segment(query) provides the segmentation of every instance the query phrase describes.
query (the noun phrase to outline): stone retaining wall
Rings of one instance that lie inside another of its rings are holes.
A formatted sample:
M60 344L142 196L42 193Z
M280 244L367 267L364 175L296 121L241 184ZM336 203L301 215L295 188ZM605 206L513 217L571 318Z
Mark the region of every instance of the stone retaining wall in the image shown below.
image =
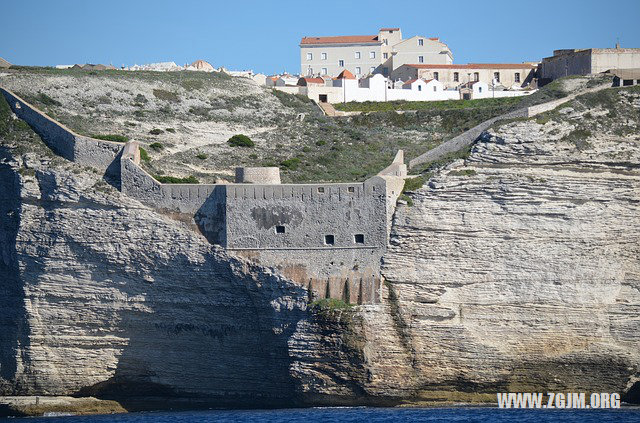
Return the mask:
M79 135L42 113L36 108L10 91L0 87L0 91L7 101L12 111L21 119L28 123L49 147L57 154L66 159L82 165L98 168L113 177L119 178L119 160L116 160L123 148L123 144L119 143L95 139Z

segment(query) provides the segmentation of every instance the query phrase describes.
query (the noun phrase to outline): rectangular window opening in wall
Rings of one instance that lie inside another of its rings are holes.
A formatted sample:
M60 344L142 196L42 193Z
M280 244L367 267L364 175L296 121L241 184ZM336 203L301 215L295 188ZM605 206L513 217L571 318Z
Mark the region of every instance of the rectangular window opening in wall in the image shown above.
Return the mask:
M359 75L362 73L361 70L361 68L360 67L356 67L355 70L356 70L356 74Z
M480 73L476 72L474 74L474 81L477 81L475 82L479 81L479 74Z
M351 193L355 192L355 188L350 186L349 188L348 186L348 192Z
M494 72L494 78L495 82L500 82L500 73L498 72Z
M323 60L327 60L327 53L321 53L321 59Z
M420 63L424 63L424 56L418 56L418 62Z
M514 78L515 82L519 83L520 81L520 73L516 72Z
M322 75L327 75L328 71L327 68L322 68Z
M364 234L355 234L354 237L354 242L357 244L364 244Z
M435 85L433 88L434 93L435 92L437 91L437 87Z
M418 91L422 91L422 86L420 85L418 85Z
M325 188L323 187L318 187L317 190L318 193L323 193L325 192Z
M388 53L383 53L383 57L384 59L388 59Z
M453 81L455 82L459 82L459 74L458 72L454 72L453 77Z
M359 52L355 52L355 59L360 59L361 57L361 53Z
M423 46L424 44L424 40L422 39L418 39L418 44L419 46Z
M281 234L285 233L285 226L277 225L275 228L276 233Z
M434 77L435 80L439 80L439 73L437 72L435 72L433 73Z
M376 51L371 51L369 56L370 56L371 59L374 59L376 57L375 52Z
M344 60L339 60L339 67L344 67Z
M312 53L308 53L306 54L307 60L312 60L313 56Z
M324 240L325 245L334 245L335 243L335 239L334 235L325 235Z

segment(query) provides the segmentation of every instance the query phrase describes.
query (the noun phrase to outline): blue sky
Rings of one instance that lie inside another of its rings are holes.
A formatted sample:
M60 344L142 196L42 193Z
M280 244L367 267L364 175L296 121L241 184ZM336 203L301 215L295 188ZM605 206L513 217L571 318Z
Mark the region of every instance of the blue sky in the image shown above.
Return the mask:
M200 59L232 69L252 69L258 72L273 73L282 71L299 72L299 41L302 36L375 34L380 27L401 27L404 36L422 35L440 37L452 49L455 63L480 62L516 62L540 60L560 48L613 47L618 37L623 47L640 47L640 0L621 0L609 3L595 0L571 1L474 1L452 0L404 2L382 1L268 1L126 0L89 1L75 0L0 0L3 29L0 39L0 56L15 64L30 65L48 65L82 63L111 63L117 66L166 61L182 64Z

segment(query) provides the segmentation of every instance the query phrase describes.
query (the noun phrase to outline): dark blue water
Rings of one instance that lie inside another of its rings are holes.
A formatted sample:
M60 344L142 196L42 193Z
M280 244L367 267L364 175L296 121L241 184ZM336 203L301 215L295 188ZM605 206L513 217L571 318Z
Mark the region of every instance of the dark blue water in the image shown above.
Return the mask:
M355 422L374 423L407 422L508 422L534 423L555 422L597 423L610 421L618 423L640 423L640 408L626 408L615 410L521 410L489 408L459 407L455 408L333 408L235 411L170 412L138 413L96 416L29 418L21 421L32 423L40 422L59 423L65 422L74 423L95 423L110 422L133 423L154 423L177 422L188 423L211 422L231 423L242 422L326 423L331 422ZM0 423L17 422L22 419L0 419Z

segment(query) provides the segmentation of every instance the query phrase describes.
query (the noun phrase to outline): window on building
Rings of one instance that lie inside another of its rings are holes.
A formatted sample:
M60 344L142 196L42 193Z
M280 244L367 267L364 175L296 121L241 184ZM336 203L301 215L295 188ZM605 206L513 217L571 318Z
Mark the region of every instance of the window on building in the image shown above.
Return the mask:
M313 59L313 55L312 53L308 53L306 54L307 60L311 60Z
M326 68L322 68L322 75L327 75L328 73L328 69Z
M382 41L384 45L388 45L388 40L387 39L383 39Z
M325 192L325 188L323 187L318 187L317 190L318 193L323 193Z
M364 234L355 234L354 237L354 242L357 244L364 244Z
M388 59L388 53L383 53L383 57L384 59Z
M355 68L356 74L360 75L362 73L361 71L361 67L357 67Z
M355 192L355 188L351 186L349 188L348 186L348 191L349 193L353 193Z
M424 44L424 40L422 39L418 39L418 44L419 46L423 46Z
M494 79L496 82L500 82L500 73L498 72L494 72Z
M370 56L371 59L374 59L376 56L375 51L371 51L369 56Z
M418 85L418 91L422 91L422 86L420 85Z
M339 67L344 67L344 60L339 60Z
M478 92L481 93L482 93L482 87L478 87Z
M454 72L453 77L453 81L455 82L459 82L459 74L458 72Z
M308 69L308 75L313 75L313 70L310 66Z
M279 234L281 234L285 233L285 227L280 225L277 225L275 228L275 232Z
M434 77L435 80L439 80L439 73L437 72L435 72L433 73Z
M321 59L323 60L327 60L327 53L321 53Z
M476 72L474 74L474 81L479 81L479 74L480 73Z
M335 243L335 236L333 235L325 235L324 240L325 245L334 245Z
M375 67L370 67L370 73L373 73L375 71Z
M437 87L435 85L433 88L434 93L435 92L437 91Z
M418 56L418 62L420 63L424 63L424 56Z
M355 59L360 59L361 57L361 53L359 52L355 52Z
M520 79L520 73L516 72L514 77L514 81L517 83L521 82Z

